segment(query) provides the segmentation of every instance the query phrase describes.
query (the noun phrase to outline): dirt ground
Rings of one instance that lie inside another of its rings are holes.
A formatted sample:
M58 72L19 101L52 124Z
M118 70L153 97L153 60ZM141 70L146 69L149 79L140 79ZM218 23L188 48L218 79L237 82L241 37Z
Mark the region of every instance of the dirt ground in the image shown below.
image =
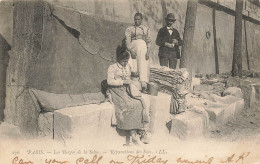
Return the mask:
M211 131L207 135L207 137L218 140L227 141L236 141L244 139L249 140L258 140L259 144L260 142L260 102L256 102L252 107L248 109L244 109L244 111L238 116L237 116L235 120L230 121L225 125L216 129L217 130Z

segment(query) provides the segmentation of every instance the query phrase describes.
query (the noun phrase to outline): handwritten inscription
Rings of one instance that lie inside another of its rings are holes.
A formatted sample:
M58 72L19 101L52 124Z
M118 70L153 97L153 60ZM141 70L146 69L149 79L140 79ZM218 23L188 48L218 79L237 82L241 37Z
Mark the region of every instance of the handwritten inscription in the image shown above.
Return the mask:
M177 163L182 163L197 164L211 164L213 161L214 157L211 157L206 160L198 160L190 161L192 160L182 159L181 157L177 159Z
M213 156L209 157L206 156L204 159L196 159L191 160L187 158L179 157L177 158L176 162L182 164L210 164L217 163L228 164L226 163L233 164L243 164L250 154L250 152L245 152L247 153L235 154L235 153L231 155L221 159L220 160ZM134 155L126 154L125 159L120 161L114 158L107 159L109 160L109 164L165 164L170 163L168 160L158 156L158 154L153 156L151 155L141 155L143 154ZM81 157L76 159L76 161L71 162L73 163L78 164L101 164L102 159L103 161L103 156L101 156L96 154L89 158ZM30 160L20 158L20 157L17 156L12 159L12 164L34 164L34 162ZM69 164L71 163L70 161L53 159L45 159L45 164ZM144 151L148 154L152 152ZM65 153L69 154L72 152L67 152Z
M18 159L20 158L16 157L12 160L12 164L33 164L33 162L31 161L25 161L22 159Z
M156 156L156 155L151 157L145 158L145 156L143 155L135 155L137 156L132 155L128 155L127 158L130 163L131 161L131 164L147 164L145 163L152 164L165 164L169 161Z
M222 160L221 160L217 163L228 163L233 164L231 163L236 164L244 164L244 160L250 155L250 152L246 152L248 153L242 153L242 154L237 156L236 154L232 154L232 155L227 157L226 159ZM211 157L205 160L198 159L194 160L182 159L184 158L180 157L176 159L177 163L192 164L212 164L214 159L214 157Z
M103 156L98 157L97 155L94 155L92 159L91 160L83 158L84 157L81 157L76 160L76 164L100 164L98 163L102 160Z
M67 161L59 161L55 159L47 159L49 160L45 159L45 163L48 164L56 164L54 163L59 164L68 164L71 162Z
M244 164L244 160L250 155L250 152L246 152L248 153L243 153L237 157L236 158L236 154L233 154L225 159L226 160L222 160L219 162L224 163L239 163Z

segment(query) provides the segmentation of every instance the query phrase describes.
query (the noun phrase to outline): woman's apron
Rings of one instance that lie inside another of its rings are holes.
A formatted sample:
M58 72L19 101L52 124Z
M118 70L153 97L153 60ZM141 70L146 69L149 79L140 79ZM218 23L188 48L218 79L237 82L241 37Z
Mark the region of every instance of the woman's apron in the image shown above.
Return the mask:
M120 129L128 130L137 129L144 129L144 125L147 123L143 117L145 113L143 105L141 101L133 98L128 94L126 86L121 86L115 87L111 86L109 89L115 109L115 113L117 122L117 127Z
M132 70L130 71L134 72L138 72L140 76L140 81L150 82L149 81L149 75L150 71L149 60L146 60L146 56L147 48L146 43L145 41L141 39L136 39L138 40L132 40L132 42L131 43L134 48L134 52L135 51L137 55L136 59L132 59L132 57L130 57L129 62L130 66L131 64Z

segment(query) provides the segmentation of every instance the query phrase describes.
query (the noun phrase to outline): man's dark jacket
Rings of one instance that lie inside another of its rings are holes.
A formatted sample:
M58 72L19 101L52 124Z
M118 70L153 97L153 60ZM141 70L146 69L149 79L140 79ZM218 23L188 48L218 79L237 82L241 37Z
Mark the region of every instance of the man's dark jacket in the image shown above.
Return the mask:
M179 32L174 28L172 28L172 35L170 35L166 26L163 26L159 31L156 39L156 43L159 47L159 56L162 56L173 53L173 52L177 52L177 58L180 58L180 53L179 46L183 45L182 44L182 41L180 37ZM174 48L170 48L165 46L165 44L166 42L171 43L173 42L173 38L174 39L178 40L178 44L176 44Z

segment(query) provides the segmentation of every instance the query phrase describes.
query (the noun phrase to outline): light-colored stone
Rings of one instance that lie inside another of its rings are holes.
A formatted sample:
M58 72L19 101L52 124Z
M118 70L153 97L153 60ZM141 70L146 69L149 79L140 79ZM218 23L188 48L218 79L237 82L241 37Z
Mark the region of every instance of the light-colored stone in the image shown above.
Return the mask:
M237 87L230 87L226 89L223 93L224 96L228 95L232 95L239 98L243 98L243 95L241 89Z
M113 108L113 105L107 102L99 105L98 104L94 104L72 107L63 109L55 111L54 114L54 138L57 139L75 139L88 141L92 141L93 139L97 139L99 134L98 131L103 130L107 127L108 129L110 124L106 126L105 124L108 123L108 118L112 115L111 112ZM103 129L99 129L99 127L105 128ZM108 116L105 115L108 114Z
M220 124L218 123L223 123L224 111L224 109L220 107L209 107L207 108L206 109L207 113L208 112L210 123L210 128L214 128Z
M200 114L201 118L202 116L203 122L204 132L206 132L208 130L209 126L209 116L207 111L206 111L204 106L193 106L193 108L189 109L192 111L196 113Z
M38 122L39 132L38 130L38 135L41 137L52 139L53 137L53 115L55 115L51 112L46 112L48 113L43 113L39 114Z
M200 85L201 83L201 82L200 78L192 78L191 87L192 88L197 85Z
M213 102L205 106L206 111L208 112L210 121L211 121L217 126L223 125L229 121L235 118L235 116L239 114L243 110L244 106L244 101L242 98L238 98L230 95L223 97L222 97L215 95L210 95L215 98L213 99L217 102Z
M203 84L199 85L194 86L194 90L199 91L211 91L215 88L211 85Z
M254 98L253 96L254 99L252 99L252 103L254 103L254 101L260 101L260 83L256 84L252 84L252 87L254 91L254 96L253 94Z
M19 127L5 122L1 122L0 125L0 136L1 138L12 139L24 138L24 135L21 134Z
M100 142L101 143L105 143L116 144L120 143L122 145L124 144L126 139L125 136L120 136L117 131L116 128L116 126L111 127L112 119L112 115L114 111L115 113L114 106L111 104L106 104L111 107L109 107L101 109L100 112L97 130L98 130L95 140ZM96 123L91 123L94 124Z
M252 89L251 96L249 104L250 108L251 107L255 104L256 100L256 91L254 85L253 85Z
M172 118L172 124L171 126L170 135L177 137L181 139L186 139L191 138L198 137L202 136L207 128L207 124L205 124L205 115L201 113L194 111L186 111L186 112L179 114Z
M239 85L239 89L240 87L243 94L243 97L245 101L245 108L250 108L250 104L252 96L253 87L250 81L243 81L241 80Z
M196 95L190 93L185 96L186 103L186 107L187 105L189 109L190 108L194 106L203 106L208 104L212 101L211 100L209 96L209 93L206 93L202 92Z
M111 118L114 111L114 106L109 103L104 103L100 105L94 104L72 107L59 110L54 112L54 139L73 139L93 141L93 140L101 142L118 143L125 144L125 136L120 136L117 132L115 127L111 127ZM166 123L170 121L170 113L171 95L159 92L157 96L143 95L144 100L146 101L146 105L151 106L151 115L150 130L155 134L153 138L154 139L162 138L162 136L169 136L169 131L166 126Z
M169 131L167 127L166 128L166 123L167 123L171 120L170 109L171 99L171 95L164 93L160 92L159 91L158 96L150 96L151 112L151 118L150 125L150 129L153 134L153 139L158 141L159 140L163 140L163 138L169 135Z

